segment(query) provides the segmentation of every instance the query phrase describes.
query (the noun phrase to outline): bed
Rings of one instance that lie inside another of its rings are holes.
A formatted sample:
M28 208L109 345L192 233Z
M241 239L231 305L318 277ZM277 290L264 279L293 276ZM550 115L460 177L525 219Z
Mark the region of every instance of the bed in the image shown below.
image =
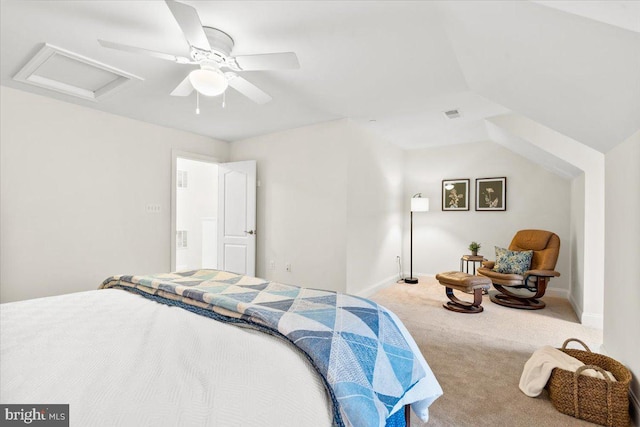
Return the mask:
M419 417L426 421L430 404L443 392L410 335L396 316L369 300L333 292L301 288L216 270L198 270L145 276L112 276L98 290L5 304L0 307L0 402L4 404L69 404L69 417L71 426L355 426L405 426L404 408L410 404ZM349 359L371 349L371 341L349 333L376 308L381 345L374 362L362 363L371 353L358 360ZM329 333L321 327L333 304L335 324ZM402 390L383 371L388 368L405 384ZM362 387L364 377L368 378L373 392ZM383 358L400 359L402 363L389 363Z

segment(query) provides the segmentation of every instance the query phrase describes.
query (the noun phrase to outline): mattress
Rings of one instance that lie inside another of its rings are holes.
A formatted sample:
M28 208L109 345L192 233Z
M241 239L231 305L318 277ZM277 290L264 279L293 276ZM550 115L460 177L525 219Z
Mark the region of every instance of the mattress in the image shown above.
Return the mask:
M334 406L334 424L343 427L405 427L403 409L408 403L422 421L428 421L428 406L442 394L442 390L415 342L400 320L390 311L370 300L356 296L324 290L301 287L219 270L201 269L185 271L144 275L121 275L108 277L101 285L102 289L122 289L166 305L180 307L188 311L223 322L241 325L259 330L288 340L307 356L324 381Z
M332 422L332 405L322 381L308 360L288 342L271 335L219 322L178 308L152 302L137 295L119 290L100 290L5 304L0 308L0 401L5 404L69 404L70 426L330 426Z

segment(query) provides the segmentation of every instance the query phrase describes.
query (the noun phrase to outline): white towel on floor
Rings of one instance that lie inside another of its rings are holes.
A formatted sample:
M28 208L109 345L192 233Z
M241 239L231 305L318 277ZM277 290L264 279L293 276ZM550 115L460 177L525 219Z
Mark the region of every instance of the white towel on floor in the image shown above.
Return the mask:
M535 397L539 395L548 381L552 371L555 367L575 372L580 367L584 365L581 361L557 349L550 346L544 346L534 352L530 358L525 364L521 377L519 385L520 390L529 397ZM587 369L580 374L603 379L603 375L599 372L592 369ZM611 373L607 372L610 378L615 382L615 378Z

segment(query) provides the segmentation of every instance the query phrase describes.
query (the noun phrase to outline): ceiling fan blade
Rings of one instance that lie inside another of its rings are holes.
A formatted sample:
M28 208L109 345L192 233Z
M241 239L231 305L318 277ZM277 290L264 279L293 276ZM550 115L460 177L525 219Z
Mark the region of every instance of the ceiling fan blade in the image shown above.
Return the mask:
M285 52L281 53L260 54L252 55L244 55L235 57L235 60L241 71L260 70L292 69L296 69L300 68L297 56L294 52Z
M170 0L165 0L166 3L183 32L186 39L190 46L205 51L212 51L205 33L197 11L192 7L183 3Z
M228 80L228 84L233 88L245 96L253 101L258 104L264 104L269 102L272 98L266 93L245 79L232 73L226 73Z
M191 83L188 74L187 77L172 91L170 95L173 96L187 96L191 94L193 92L194 88Z
M108 48L124 51L132 53L141 54L161 59L168 60L182 64L186 64L193 63L189 58L183 57L161 52L152 51L147 49L122 44L98 39L98 43L102 46Z

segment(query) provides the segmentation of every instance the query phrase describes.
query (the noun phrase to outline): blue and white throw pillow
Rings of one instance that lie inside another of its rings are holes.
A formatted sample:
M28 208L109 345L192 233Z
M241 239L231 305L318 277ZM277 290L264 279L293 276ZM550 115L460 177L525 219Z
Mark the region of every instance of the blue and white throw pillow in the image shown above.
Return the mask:
M495 246L496 260L493 270L499 273L508 274L514 274L523 275L530 267L533 254L533 251L511 251L507 249Z

